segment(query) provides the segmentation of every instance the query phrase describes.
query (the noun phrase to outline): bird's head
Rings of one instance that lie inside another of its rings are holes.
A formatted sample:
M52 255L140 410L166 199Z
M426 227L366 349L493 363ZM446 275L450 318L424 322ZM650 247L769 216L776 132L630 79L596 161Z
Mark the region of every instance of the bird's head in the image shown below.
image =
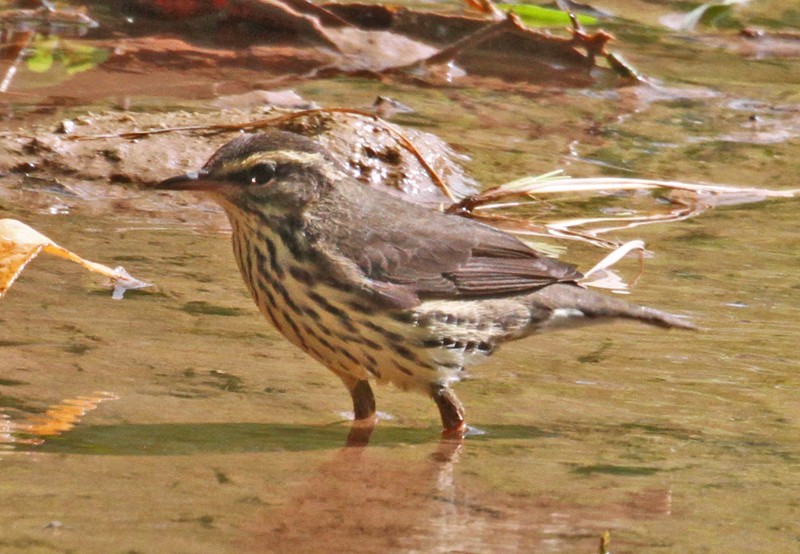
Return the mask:
M183 190L208 192L227 209L234 208L241 210L262 209L267 206L277 209L298 208L318 198L344 176L341 167L325 148L307 138L293 133L281 131L270 131L265 133L245 135L232 140L217 150L200 170L167 179L157 184L154 188L162 190Z

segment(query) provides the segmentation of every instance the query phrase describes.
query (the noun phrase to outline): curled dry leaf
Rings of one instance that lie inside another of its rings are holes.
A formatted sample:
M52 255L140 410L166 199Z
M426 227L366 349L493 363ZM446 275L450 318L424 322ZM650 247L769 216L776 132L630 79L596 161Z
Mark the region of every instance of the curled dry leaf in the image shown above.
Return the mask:
M1 219L0 224L0 297L2 297L27 264L42 251L67 259L80 264L89 270L103 275L110 278L114 283L113 299L122 299L125 290L143 288L151 285L130 276L122 267L112 269L104 265L81 258L72 252L60 246L44 235L27 225L17 220L11 219Z

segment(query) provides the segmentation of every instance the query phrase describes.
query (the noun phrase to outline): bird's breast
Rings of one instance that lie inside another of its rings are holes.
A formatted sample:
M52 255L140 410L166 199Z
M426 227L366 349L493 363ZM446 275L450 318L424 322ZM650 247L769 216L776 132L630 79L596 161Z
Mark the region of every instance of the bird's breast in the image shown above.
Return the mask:
M427 388L430 383L442 379L430 349L423 348L418 327L410 320L390 313L363 293L357 284L344 282L327 273L315 257L313 248L301 231L301 227L280 221L265 222L254 218L231 218L234 254L244 280L261 312L287 339L338 374L363 379L373 377L381 381L389 381L405 389Z

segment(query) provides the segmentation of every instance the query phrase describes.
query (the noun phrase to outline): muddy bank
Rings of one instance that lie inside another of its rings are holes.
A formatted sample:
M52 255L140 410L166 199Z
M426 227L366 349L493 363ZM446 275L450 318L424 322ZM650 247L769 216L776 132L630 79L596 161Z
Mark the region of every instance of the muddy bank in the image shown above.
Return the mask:
M146 212L158 218L220 221L217 208L197 195L188 198L144 192L150 186L169 176L200 168L217 148L243 131L214 129L220 125L244 125L260 121L259 128L275 128L299 133L313 138L333 152L348 171L367 186L381 187L421 202L434 204L448 200L441 188L434 183L426 164L445 180L450 190L461 196L475 190L476 182L466 175L455 159L458 155L435 135L393 125L367 113L330 112L312 111L303 117L293 118L292 111L271 106L225 109L208 106L192 111L169 111L138 113L123 111L87 112L70 117L46 118L25 129L6 130L0 137L2 185L0 189L0 199L33 210L68 210L78 208L88 212L121 209ZM197 210L185 211L186 204L197 206ZM410 150L407 143L412 143L417 152ZM224 102L236 102L232 97Z

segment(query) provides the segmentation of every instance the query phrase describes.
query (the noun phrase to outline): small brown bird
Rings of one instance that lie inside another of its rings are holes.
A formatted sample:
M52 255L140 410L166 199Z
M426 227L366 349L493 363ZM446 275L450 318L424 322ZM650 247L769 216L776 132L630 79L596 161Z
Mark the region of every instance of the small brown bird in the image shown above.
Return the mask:
M369 378L428 394L437 404L445 432L464 429L464 409L449 385L459 380L464 368L489 356L499 344L544 331L618 319L630 319L665 328L694 328L679 317L587 290L576 283L582 276L575 267L546 257L505 232L468 219L431 210L358 183L318 143L293 133L275 131L239 137L220 148L199 172L171 178L157 185L158 189L207 191L224 209L231 223L234 254L245 282L263 315L288 339L338 375L352 395L356 420L374 418L375 402Z

